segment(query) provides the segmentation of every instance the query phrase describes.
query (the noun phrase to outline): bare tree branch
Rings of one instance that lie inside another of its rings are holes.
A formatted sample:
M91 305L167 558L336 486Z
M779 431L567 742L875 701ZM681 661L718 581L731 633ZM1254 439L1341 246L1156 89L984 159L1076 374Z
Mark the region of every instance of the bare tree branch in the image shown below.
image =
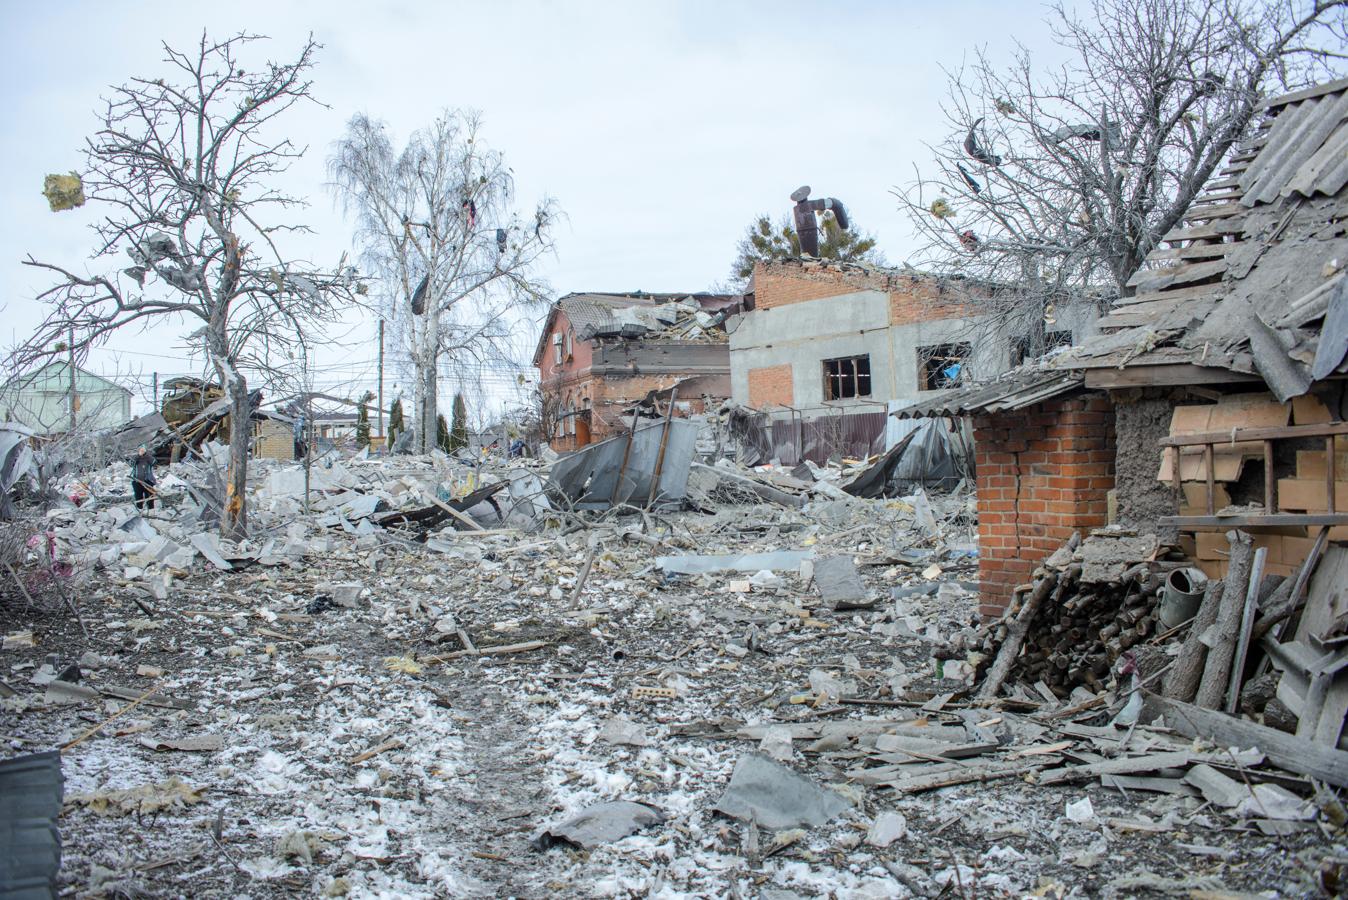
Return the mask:
M54 356L56 343L72 333L76 353L82 357L114 332L164 318L197 323L187 340L202 350L231 401L230 468L221 534L237 538L247 533L244 493L250 425L250 378L268 385L304 351L316 327L335 318L352 297L357 273L342 260L326 271L287 256L274 236L304 229L303 225L268 222L269 214L304 204L270 186L304 151L276 132L283 114L301 102L314 102L308 77L318 45L310 38L293 61L244 63L241 53L262 38L245 33L215 42L205 32L190 53L164 45L166 77L131 79L105 98L101 127L87 142L84 189L91 202L107 211L91 226L97 238L92 258L115 270L114 256L126 252L132 265L105 274L81 275L66 267L30 258L25 263L60 276L57 283L38 297L50 308L41 326L10 358L19 370L40 365Z

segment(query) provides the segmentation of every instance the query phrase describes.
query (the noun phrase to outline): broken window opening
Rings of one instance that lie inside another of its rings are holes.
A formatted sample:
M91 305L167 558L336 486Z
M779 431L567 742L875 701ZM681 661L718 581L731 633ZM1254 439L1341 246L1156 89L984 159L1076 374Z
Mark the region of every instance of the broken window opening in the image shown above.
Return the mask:
M825 400L837 400L872 396L869 354L857 356L823 360L824 388Z
M1011 345L1011 367L1019 366L1028 359L1038 357L1032 357L1030 351L1030 340L1028 336L1024 335L1013 338ZM1070 330L1045 331L1043 353L1048 353L1060 347L1071 346L1073 342L1073 336Z
M968 361L971 354L971 346L966 343L955 343L918 348L919 370L918 374L919 390L927 391L953 388L962 383L966 375Z

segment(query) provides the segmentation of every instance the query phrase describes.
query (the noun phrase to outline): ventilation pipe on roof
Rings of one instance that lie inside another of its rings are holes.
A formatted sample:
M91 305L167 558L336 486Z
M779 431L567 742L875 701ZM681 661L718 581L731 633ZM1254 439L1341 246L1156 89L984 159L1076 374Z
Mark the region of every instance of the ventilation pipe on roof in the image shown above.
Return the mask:
M795 204L793 211L796 230L798 235L802 254L817 257L819 253L818 225L816 214L828 211L832 212L840 228L847 231L849 224L845 208L839 200L832 198L809 200L810 186L802 186L790 195Z

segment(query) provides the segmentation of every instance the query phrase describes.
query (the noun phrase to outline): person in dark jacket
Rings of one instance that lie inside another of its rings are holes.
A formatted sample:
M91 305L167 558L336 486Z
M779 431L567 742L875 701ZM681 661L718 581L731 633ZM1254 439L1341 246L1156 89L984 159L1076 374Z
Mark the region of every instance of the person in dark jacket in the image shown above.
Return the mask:
M142 511L154 509L156 497L155 491L154 456L148 453L146 445L140 445L135 456L130 459L133 494L136 507Z

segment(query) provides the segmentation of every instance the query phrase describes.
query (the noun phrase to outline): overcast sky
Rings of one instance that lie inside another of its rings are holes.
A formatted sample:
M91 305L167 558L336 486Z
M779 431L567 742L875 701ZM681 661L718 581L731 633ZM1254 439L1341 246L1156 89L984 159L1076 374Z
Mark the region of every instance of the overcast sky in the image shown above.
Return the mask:
M755 214L789 210L788 194L802 183L843 201L860 229L875 232L890 263L904 260L911 235L888 191L930 160L923 143L942 137L943 66L955 66L977 45L1005 56L1017 39L1042 56L1053 56L1042 4L1009 2L573 2L325 2L5 3L0 68L5 126L0 133L0 273L9 344L27 337L42 315L34 297L48 282L19 263L27 255L81 267L89 253L94 206L53 214L40 191L44 174L81 169L83 139L97 130L99 97L129 76L163 74L161 41L187 47L206 29L216 36L248 29L272 38L250 51L260 58L292 59L311 30L322 45L314 75L316 96L328 106L289 113L293 137L310 149L286 180L285 190L311 200L304 218L318 233L302 249L316 261L330 261L352 246L350 230L324 189L324 162L330 146L354 112L385 119L399 142L445 107L472 107L484 112L486 138L514 168L521 207L545 194L556 198L567 218L544 274L558 296L573 291L697 291L726 279L738 237ZM124 378L147 401L151 373L180 374L200 369L179 350L180 327L160 327L151 332L119 335L91 359L90 369ZM319 387L350 397L375 384L374 324L355 314L332 333L344 346L320 359Z

